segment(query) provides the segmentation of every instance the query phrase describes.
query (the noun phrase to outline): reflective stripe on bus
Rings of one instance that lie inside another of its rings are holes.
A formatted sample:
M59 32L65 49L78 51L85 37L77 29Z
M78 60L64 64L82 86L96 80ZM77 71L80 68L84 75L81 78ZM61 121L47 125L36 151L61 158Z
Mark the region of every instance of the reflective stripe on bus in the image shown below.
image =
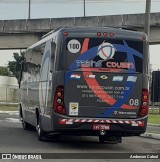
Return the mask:
M139 126L143 127L144 125L144 121L138 121L122 120L109 120L93 119L60 119L59 122L60 125L63 125L77 123L103 123L118 124L130 124L132 126Z

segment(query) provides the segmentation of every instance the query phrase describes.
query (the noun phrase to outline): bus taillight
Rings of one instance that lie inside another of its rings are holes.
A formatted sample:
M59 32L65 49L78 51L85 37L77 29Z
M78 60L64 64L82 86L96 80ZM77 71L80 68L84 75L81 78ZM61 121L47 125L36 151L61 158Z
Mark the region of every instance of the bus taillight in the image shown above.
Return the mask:
M97 36L101 36L101 33L99 32L97 32Z
M103 36L105 36L106 38L107 34L106 31L105 33L104 31Z
M148 114L149 104L149 94L148 89L142 89L142 97L141 104L139 112L139 116L142 117L147 115Z
M54 113L55 112L61 114L65 114L64 98L64 86L60 85L62 86L57 86L54 97L53 106Z
M114 37L114 33L112 32L108 35L110 35L110 37Z

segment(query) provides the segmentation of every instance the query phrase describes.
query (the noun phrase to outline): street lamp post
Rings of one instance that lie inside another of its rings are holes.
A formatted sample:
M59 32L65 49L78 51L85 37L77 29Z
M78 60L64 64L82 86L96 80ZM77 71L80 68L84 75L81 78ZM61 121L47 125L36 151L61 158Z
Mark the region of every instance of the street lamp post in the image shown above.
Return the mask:
M30 19L30 14L31 4L31 0L29 0L29 3L28 8L29 6L28 11L28 19Z
M86 15L85 10L86 12L85 5L85 0L84 1L84 18Z
M150 16L151 4L151 0L146 0L146 6L145 19L145 25L144 30L145 32L148 36L149 39L150 33Z

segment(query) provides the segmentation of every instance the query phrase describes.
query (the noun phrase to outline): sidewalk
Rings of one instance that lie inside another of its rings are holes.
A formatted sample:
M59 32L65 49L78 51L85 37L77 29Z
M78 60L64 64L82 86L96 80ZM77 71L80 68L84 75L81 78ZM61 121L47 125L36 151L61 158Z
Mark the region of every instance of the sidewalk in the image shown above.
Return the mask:
M156 139L160 140L160 131L158 130L157 132L159 133L153 133L148 130L146 130L146 133L142 134L141 133L141 137L147 138ZM152 127L159 129L160 129L160 125L159 124L155 124L149 123L146 125Z
M141 137L155 139L160 140L160 134L152 133L145 133L140 135Z
M149 126L160 127L160 124L156 124L148 123L147 125Z

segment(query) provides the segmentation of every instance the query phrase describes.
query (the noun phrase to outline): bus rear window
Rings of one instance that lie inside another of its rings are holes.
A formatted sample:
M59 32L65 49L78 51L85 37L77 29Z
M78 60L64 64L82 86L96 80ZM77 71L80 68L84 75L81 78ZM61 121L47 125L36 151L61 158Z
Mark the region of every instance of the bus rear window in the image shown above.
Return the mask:
M68 70L72 70L82 68L97 68L105 70L114 69L118 69L124 72L126 71L137 72L142 72L142 68L143 48L143 42L139 40L140 41L132 40L122 40L114 39L94 38L68 38L66 41L66 48L65 52L66 68Z

